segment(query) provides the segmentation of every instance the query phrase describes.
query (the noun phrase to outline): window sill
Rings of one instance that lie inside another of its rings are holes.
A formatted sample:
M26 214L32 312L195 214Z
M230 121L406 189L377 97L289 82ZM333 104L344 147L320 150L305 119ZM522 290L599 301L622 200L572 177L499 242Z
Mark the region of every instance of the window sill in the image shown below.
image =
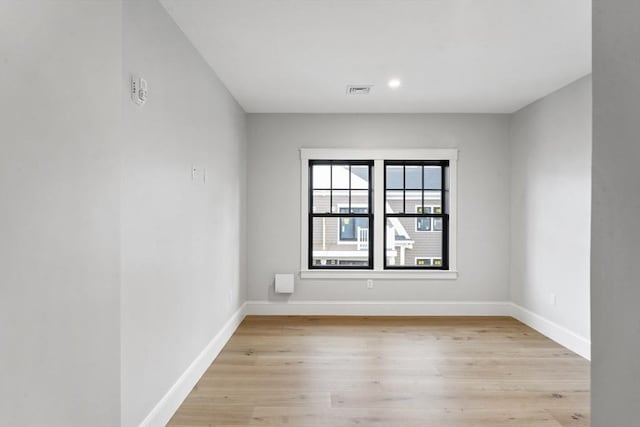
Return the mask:
M408 271L388 270L383 271L363 270L357 270L353 271L345 270L304 270L300 272L300 279L381 279L404 280L456 280L458 275L457 271L446 270L419 271L413 270Z

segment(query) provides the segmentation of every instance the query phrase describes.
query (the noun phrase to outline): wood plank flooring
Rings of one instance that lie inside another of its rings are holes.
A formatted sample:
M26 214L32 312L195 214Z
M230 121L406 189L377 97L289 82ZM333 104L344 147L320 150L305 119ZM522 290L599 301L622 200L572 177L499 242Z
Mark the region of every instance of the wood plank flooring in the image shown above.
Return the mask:
M507 426L584 427L590 424L589 393L589 362L510 317L378 317L248 316L168 424L173 427L202 426L281 426L312 427L371 426L498 427Z

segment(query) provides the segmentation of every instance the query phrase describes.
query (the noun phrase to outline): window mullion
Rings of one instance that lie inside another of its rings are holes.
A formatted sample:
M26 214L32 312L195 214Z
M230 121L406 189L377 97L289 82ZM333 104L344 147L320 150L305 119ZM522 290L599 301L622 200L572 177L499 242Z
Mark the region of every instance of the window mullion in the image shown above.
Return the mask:
M385 169L383 160L375 160L373 170L374 177L373 182L373 191L374 201L373 205L374 235L375 236L373 249L374 251L374 270L384 271L385 241L385 226L384 222L385 218L385 192L384 171ZM371 186L371 178L370 183Z

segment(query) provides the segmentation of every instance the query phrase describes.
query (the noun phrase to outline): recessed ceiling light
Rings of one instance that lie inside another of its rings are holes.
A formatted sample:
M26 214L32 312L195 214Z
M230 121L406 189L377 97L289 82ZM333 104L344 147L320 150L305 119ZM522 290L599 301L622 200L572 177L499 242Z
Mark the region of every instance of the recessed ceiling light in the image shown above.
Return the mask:
M394 88L399 88L401 85L401 81L398 79L395 78L390 80L389 79L388 86L391 88L396 89Z

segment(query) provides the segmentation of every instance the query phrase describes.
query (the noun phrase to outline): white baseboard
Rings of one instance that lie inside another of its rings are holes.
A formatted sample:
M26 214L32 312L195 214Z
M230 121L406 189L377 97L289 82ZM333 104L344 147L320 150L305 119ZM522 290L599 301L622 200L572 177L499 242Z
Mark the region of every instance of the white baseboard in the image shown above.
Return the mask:
M569 349L588 360L591 360L591 341L550 320L531 311L515 303L511 303L511 316L523 323L539 332L552 340Z
M510 316L512 312L510 302L494 301L444 302L422 301L387 301L383 302L373 301L293 301L287 302L247 301L247 315L334 315L375 316Z
M246 301L230 318L216 335L179 378L176 382L150 412L140 425L142 427L161 427L166 425L199 380L224 347L244 318L246 314Z

